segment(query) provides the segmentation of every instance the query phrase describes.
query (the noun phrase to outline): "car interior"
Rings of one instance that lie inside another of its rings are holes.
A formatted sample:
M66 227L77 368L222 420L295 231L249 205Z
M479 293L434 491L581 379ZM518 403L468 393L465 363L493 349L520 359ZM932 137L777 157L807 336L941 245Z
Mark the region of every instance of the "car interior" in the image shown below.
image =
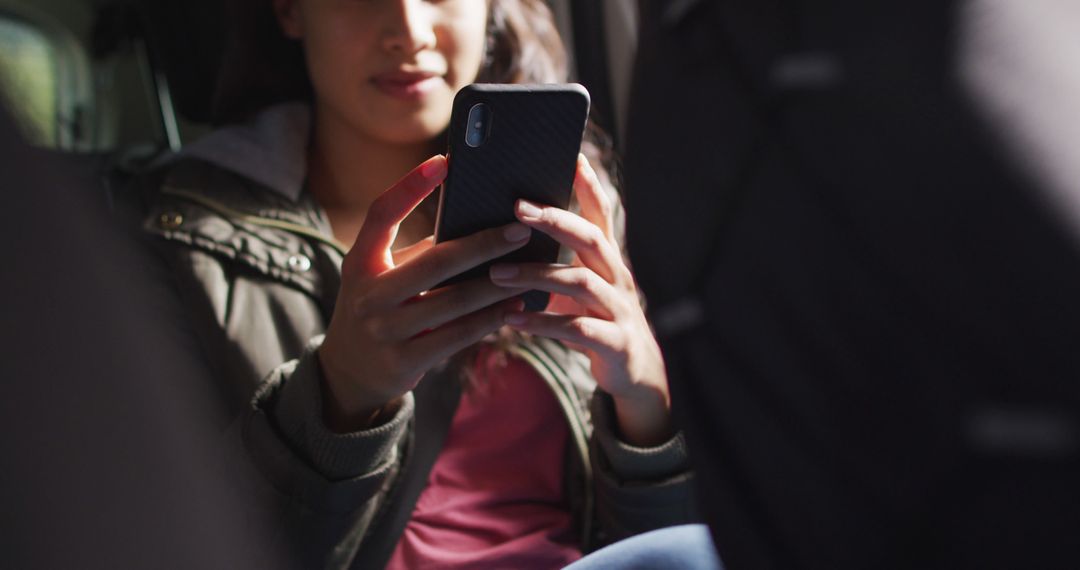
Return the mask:
M827 2L706 2L694 0L545 0L553 12L567 50L572 79L589 89L591 122L611 138L626 212L640 212L625 243L641 293L623 306L648 298L649 325L685 386L683 414L706 453L695 456L701 504L724 506L703 512L729 568L744 560L797 561L744 567L864 568L1077 567L1079 526L1080 416L1073 371L1080 368L1075 290L1080 282L1076 228L1080 226L1080 176L1063 176L1058 190L1044 172L1080 174L1075 146L1080 120L1069 123L1070 93L1080 93L1080 37L1064 24L1053 39L1053 20L1080 22L1069 2L988 0L919 3ZM0 103L19 127L18 149L67 176L43 181L107 207L125 180L213 131L215 89L228 43L224 0L0 0ZM20 330L41 316L34 305L23 320L4 315L18 335L9 346L39 360ZM78 510L43 484L61 517ZM970 20L972 61L963 66L963 25ZM628 108L635 64L633 137L627 145ZM56 392L51 377L12 377ZM50 531L36 533L49 550L64 540ZM18 251L29 241L24 227L12 225ZM966 561L970 564L916 564L922 558ZM70 210L90 221L83 200ZM121 549L138 541L116 532ZM35 287L33 268L18 276ZM164 213L162 227L184 218ZM12 164L34 162L10 153ZM909 558L887 559L891 548ZM967 83L982 78L982 93Z

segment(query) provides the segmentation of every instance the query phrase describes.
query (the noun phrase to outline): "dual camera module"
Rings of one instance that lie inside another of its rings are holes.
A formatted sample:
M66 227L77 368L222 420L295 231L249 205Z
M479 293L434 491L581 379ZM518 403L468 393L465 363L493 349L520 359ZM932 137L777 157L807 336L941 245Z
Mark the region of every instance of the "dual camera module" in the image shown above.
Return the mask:
M470 108L467 118L467 124L465 134L465 141L468 146L474 148L482 146L487 140L491 132L492 114L489 106L484 103L477 103Z

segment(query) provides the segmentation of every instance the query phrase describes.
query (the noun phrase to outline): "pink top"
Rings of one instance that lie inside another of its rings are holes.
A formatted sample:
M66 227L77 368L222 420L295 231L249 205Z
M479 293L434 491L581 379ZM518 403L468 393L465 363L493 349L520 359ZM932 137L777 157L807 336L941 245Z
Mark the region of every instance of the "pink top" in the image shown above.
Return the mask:
M387 568L392 569L447 568L560 568L581 557L570 514L563 501L563 464L569 429L552 391L538 374L521 360L484 347L478 357L479 385L465 389L451 426L448 437Z

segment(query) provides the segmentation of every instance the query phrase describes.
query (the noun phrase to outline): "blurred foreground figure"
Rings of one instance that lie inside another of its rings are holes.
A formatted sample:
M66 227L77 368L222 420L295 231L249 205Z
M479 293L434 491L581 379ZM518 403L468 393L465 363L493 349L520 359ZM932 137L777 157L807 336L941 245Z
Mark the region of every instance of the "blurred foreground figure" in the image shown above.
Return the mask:
M229 469L215 450L221 419L209 413L201 365L159 323L174 311L144 280L142 261L105 228L100 201L92 199L96 188L82 187L49 155L24 145L7 114L0 110L0 169L4 174L5 199L0 234L10 250L0 290L3 301L1 377L5 386L0 401L0 453L5 458L0 474L0 566L7 568L274 568L279 558L261 533L261 521L236 514L253 511L235 487L229 487Z
M915 2L645 1L626 164L629 249L670 366L676 418L682 418L699 472L699 493L721 557L729 568L1076 568L1080 566L1080 298L1079 202L1080 126L1080 16L1075 2Z

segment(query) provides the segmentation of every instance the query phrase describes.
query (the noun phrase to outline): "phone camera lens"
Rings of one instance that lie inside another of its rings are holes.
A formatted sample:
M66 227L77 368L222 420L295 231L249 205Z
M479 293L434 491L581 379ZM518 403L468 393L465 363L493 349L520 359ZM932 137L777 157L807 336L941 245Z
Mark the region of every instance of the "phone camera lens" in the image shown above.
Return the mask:
M466 144L471 147L479 147L485 143L490 131L491 115L490 111L487 105L483 103L478 103L470 108L467 119L465 137Z

